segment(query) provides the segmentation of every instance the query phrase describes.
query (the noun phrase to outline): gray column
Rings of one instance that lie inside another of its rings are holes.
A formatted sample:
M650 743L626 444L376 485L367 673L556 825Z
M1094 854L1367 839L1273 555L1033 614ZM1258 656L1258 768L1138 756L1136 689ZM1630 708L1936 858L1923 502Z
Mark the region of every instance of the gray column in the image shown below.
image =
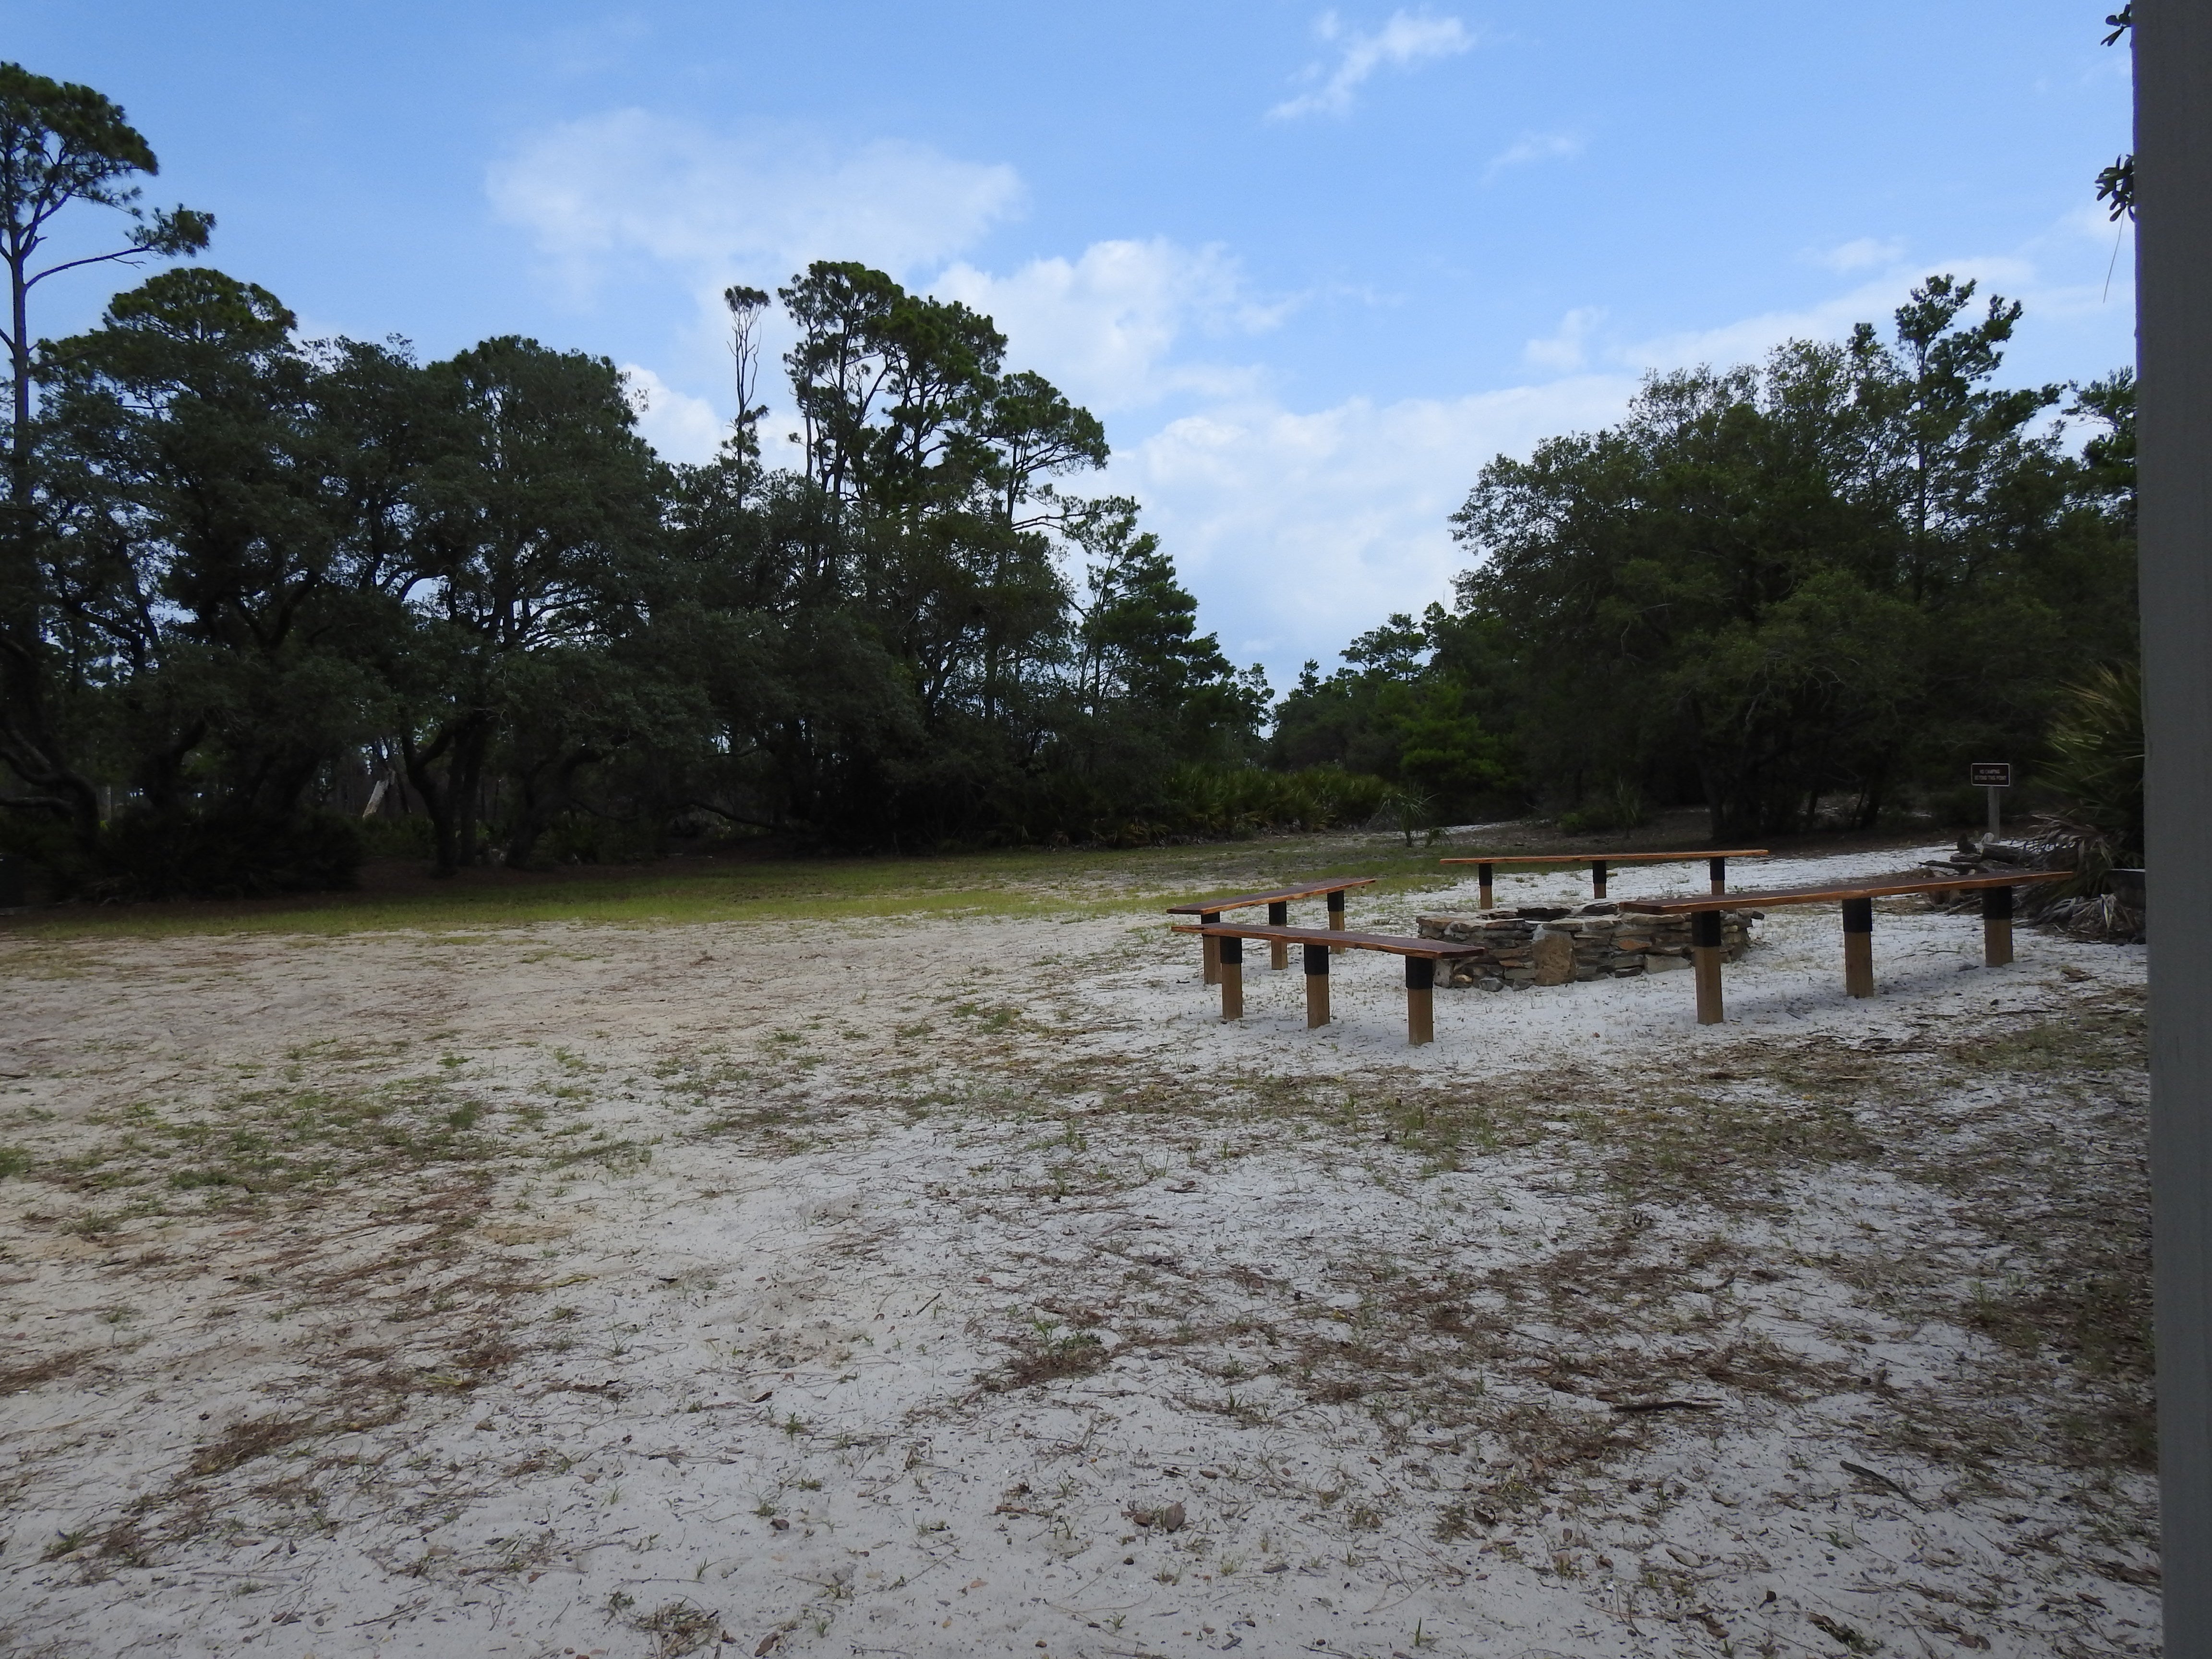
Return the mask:
M2168 1659L2208 1659L2212 1651L2212 1236L2206 1203L2212 1188L2212 8L2201 0L2140 0L2136 9L2138 339L2140 369L2140 573L2149 765L2147 865L2150 915L2153 1176L2165 1645Z

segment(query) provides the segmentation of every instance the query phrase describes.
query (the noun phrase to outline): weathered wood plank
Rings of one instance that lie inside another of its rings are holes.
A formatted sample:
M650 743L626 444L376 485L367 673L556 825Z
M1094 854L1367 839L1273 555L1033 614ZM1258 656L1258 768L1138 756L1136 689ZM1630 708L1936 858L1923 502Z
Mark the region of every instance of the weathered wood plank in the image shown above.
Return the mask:
M1291 902L1316 896L1337 895L1352 889L1374 884L1377 877L1338 878L1298 886L1221 898L1191 902L1167 907L1167 915L1203 915ZM1341 911L1340 902L1329 908Z

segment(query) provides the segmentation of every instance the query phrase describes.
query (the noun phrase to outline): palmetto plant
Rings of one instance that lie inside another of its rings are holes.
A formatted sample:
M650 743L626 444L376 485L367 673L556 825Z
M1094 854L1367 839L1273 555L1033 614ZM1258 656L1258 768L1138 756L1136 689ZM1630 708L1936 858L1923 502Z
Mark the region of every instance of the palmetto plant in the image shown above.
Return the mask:
M2072 821L2100 832L2110 844L2113 864L2129 864L2139 859L2143 844L2145 747L2140 668L2131 664L2122 667L2104 666L2065 689L2049 738L2053 758L2045 777L2070 799Z

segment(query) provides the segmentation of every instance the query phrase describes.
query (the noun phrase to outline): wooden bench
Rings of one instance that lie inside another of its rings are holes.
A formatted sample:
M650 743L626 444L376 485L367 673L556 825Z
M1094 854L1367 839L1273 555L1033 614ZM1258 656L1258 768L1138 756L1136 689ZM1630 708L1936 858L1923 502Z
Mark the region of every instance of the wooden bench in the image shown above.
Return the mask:
M1726 864L1729 858L1769 857L1768 849L1730 849L1713 851L1587 854L1583 853L1512 855L1484 854L1440 859L1442 865L1475 864L1478 867L1479 908L1492 908L1495 866L1501 864L1560 866L1587 862L1591 868L1594 896L1601 900L1607 896L1608 866L1619 864L1646 864L1705 860L1708 862L1711 892L1717 895L1726 891Z
M1723 1019L1721 981L1720 911L1740 908L1769 908L1789 905L1838 902L1842 911L1845 987L1851 997L1875 995L1871 941L1873 899L1884 896L1978 891L1982 895L1985 965L1999 967L2013 961L2013 890L2017 885L2066 879L2071 872L2063 871L2021 871L1996 875L1932 877L1905 872L1823 885L1685 898L1621 901L1622 913L1690 916L1698 1024L1718 1024Z
M1289 902L1324 896L1329 931L1343 932L1346 890L1374 884L1376 878L1343 878L1304 885L1169 907L1170 915L1197 915L1202 924L1218 923L1224 912L1266 904L1270 927L1287 927ZM1219 939L1209 935L1202 941L1203 982L1210 985L1220 982ZM1287 944L1275 940L1271 949L1271 967L1279 970L1287 967Z
M1400 935L1366 934L1282 927L1200 922L1175 925L1175 932L1199 933L1218 949L1223 1020L1240 1019L1243 1013L1242 970L1243 940L1265 939L1282 951L1293 943L1304 947L1308 1029L1330 1023L1329 963L1331 954L1361 949L1404 957L1409 1043L1417 1046L1433 1041L1433 985L1436 962L1480 951L1481 946Z

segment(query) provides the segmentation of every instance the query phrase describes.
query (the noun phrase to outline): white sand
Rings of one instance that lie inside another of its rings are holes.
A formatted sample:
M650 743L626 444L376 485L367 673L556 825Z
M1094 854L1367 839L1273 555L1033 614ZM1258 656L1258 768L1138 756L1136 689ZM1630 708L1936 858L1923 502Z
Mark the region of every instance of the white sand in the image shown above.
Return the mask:
M1727 981L1729 1024L1696 1027L1688 975L1437 1000L1436 1044L1408 1051L1396 959L1340 957L1333 1026L1306 1032L1299 976L1248 966L1247 1019L1222 1025L1189 941L1151 918L892 921L817 950L800 925L89 944L0 943L0 1136L36 1161L0 1188L6 1367L79 1356L1 1401L0 1650L25 1655L655 1654L694 1651L911 1655L1843 1653L1852 1638L1893 1652L2154 1653L2148 1479L2004 1452L1972 1466L1909 1455L1887 1438L1903 1399L1976 1401L1984 1376L2021 1363L1966 1318L1976 1284L2010 1260L1956 1198L1876 1161L1788 1174L1759 1214L1621 1204L1590 1179L1571 1133L1462 1149L1456 1170L1320 1103L1271 1115L1262 1085L1526 1100L1552 1085L1666 1093L1800 1042L1926 1044L2019 1025L2140 985L2142 952L2021 933L2018 964L1983 970L1973 917L1878 914L1875 1002L1843 996L1835 912L1777 909ZM349 1097L416 1079L388 1119L434 1136L455 1103L478 1105L489 1157L362 1163L331 1189L258 1199L171 1177L261 1154L234 1138L304 1091ZM1570 1291L1515 1291L1633 1225L1644 1290L1578 1326ZM1881 1306L1866 1274L1905 1243L1949 1273L1957 1322ZM1711 1356L1771 1349L1827 1380L1779 1394L1711 1377ZM1759 886L1899 867L1893 854L1735 866ZM1352 908L1355 927L1473 905L1474 882ZM1606 1443L1595 1462L1535 1456L1521 1411ZM1693 890L1702 867L1617 871L1612 896ZM1466 1336L1390 1311L1420 1285L1464 1314ZM1580 902L1583 878L1514 878L1504 902ZM1077 1355L1072 1375L1020 1386L1007 1370L1024 1355ZM2004 1098L2065 1142L2072 1104ZM1877 1137L1930 1133L1870 1101L1853 1107ZM1650 1368L1649 1388L1573 1381L1598 1363ZM1376 1385L1326 1398L1336 1346L1361 1341L1342 1374ZM1618 1413L1601 1395L1717 1407ZM1425 1374L1390 1369L1414 1345L1438 1358ZM1129 1518L1174 1503L1175 1531Z

